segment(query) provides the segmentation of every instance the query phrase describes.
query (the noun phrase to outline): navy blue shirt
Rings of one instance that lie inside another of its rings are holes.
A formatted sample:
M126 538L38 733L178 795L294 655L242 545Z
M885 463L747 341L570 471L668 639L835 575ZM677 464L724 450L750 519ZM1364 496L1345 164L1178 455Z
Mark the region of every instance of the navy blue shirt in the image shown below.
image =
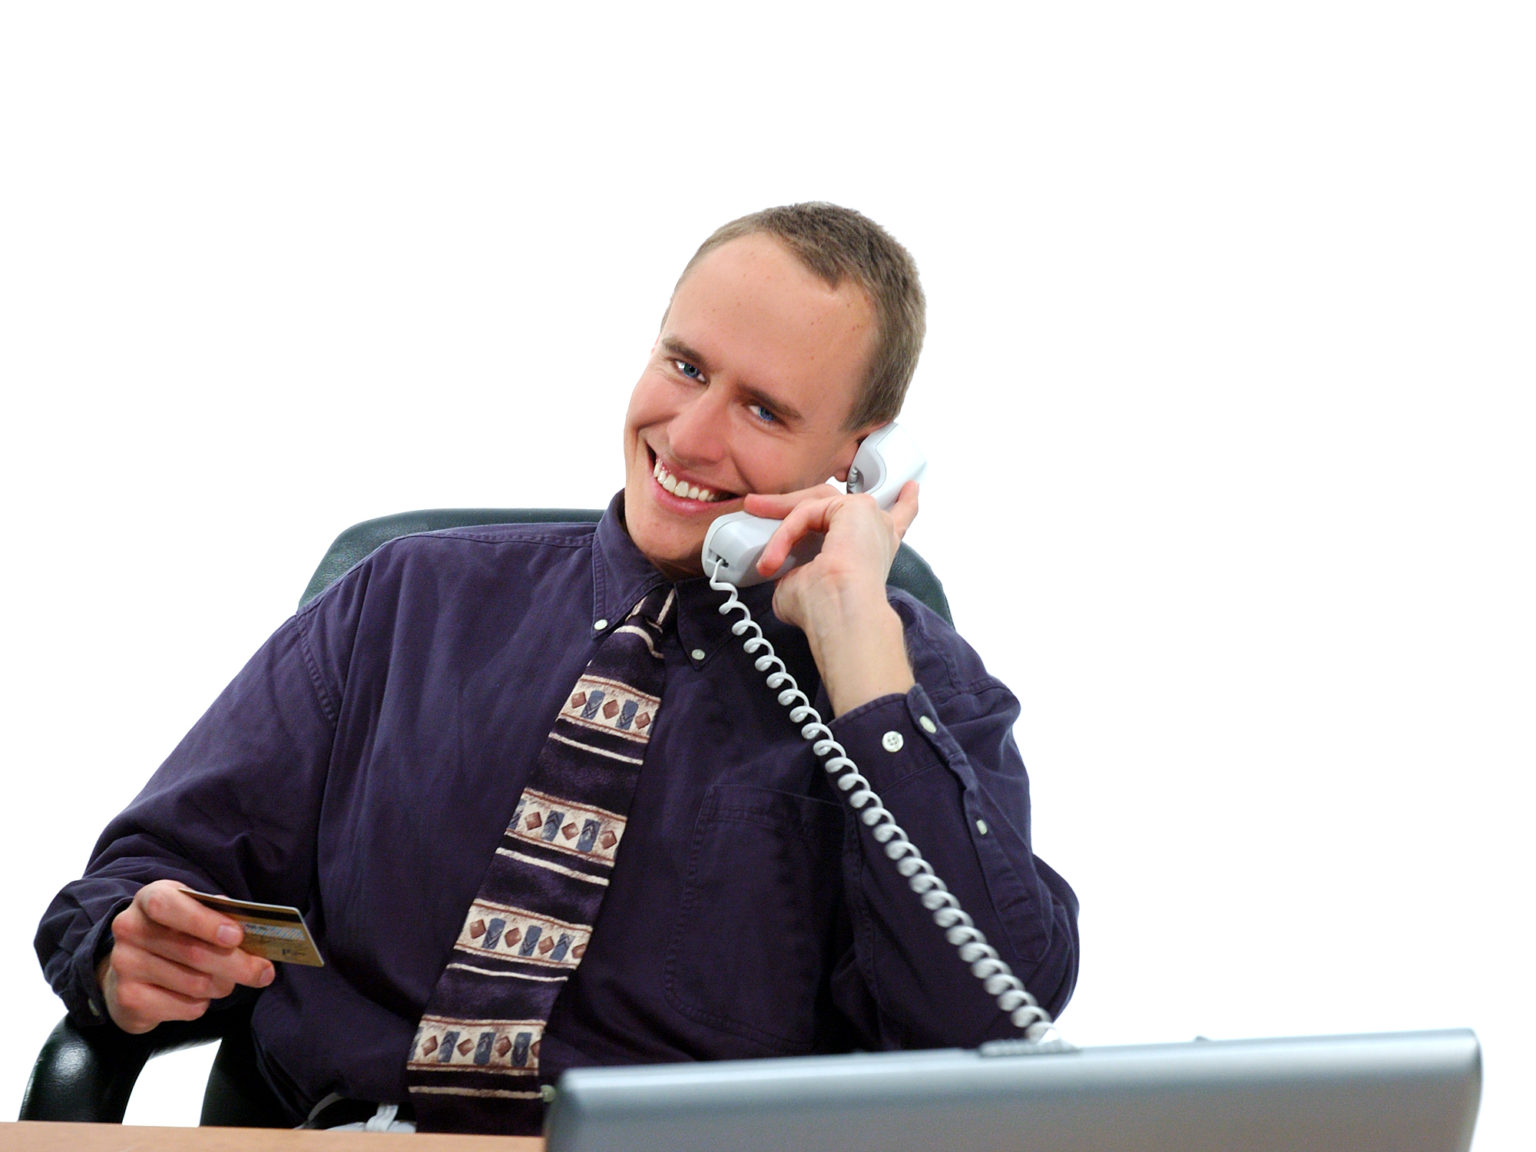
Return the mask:
M378 550L281 626L100 839L84 878L66 887L45 914L36 943L48 978L81 1024L105 1019L94 966L110 940L110 921L144 882L168 877L202 890L302 908L328 965L324 969L284 965L257 1001L252 1024L266 1073L298 1118L327 1093L380 1102L405 1101L404 1060L420 1016L559 705L601 639L662 577L628 540L617 499L600 524L463 529L403 538ZM585 959L556 1002L541 1050L541 1076L551 1080L568 1066L963 1045L1016 1033L839 795L718 610L722 596L697 578L678 584L677 627L667 633L665 697L630 812L624 844ZM1076 900L1068 885L1031 853L1028 782L1011 734L1019 705L943 620L894 589L890 598L903 620L918 687L871 702L831 723L839 741L980 928L1042 1004L1059 1011L1073 988L1077 964ZM772 618L768 584L742 594L798 682L815 700L820 682L802 634Z

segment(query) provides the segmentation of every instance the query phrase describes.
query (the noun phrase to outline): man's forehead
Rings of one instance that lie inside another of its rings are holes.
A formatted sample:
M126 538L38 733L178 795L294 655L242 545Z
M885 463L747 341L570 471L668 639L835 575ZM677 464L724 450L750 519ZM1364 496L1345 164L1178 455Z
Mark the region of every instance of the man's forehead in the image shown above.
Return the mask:
M783 242L768 234L756 233L730 240L703 256L677 284L663 322L662 333L668 333L668 322L681 304L689 308L688 323L720 320L727 309L761 323L779 325L787 335L798 328L820 328L834 336L871 337L876 325L874 305L864 290L851 278L832 285L808 266Z

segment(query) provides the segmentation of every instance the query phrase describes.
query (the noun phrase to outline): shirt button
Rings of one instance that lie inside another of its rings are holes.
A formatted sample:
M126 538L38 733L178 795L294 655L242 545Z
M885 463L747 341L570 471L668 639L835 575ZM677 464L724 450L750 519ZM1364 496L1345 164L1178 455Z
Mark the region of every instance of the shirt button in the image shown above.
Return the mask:
M900 751L904 744L904 740L901 734L895 731L887 731L882 738L882 745L886 751L893 753Z
M693 661L698 662L702 662L707 655L703 649L696 648L691 651L690 655Z
M918 722L925 732L932 734L936 733L937 727L934 721L930 718L926 716L920 716Z
M978 833L983 836L988 835L988 825L984 819L979 819L974 823Z
M593 623L593 630L596 632L600 632L607 628L608 622L606 618L600 618Z

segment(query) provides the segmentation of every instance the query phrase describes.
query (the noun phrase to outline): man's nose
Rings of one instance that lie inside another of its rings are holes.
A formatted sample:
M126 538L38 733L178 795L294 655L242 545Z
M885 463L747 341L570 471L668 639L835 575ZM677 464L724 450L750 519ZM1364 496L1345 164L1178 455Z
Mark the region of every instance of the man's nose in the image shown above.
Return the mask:
M674 458L681 464L715 464L724 457L726 444L726 413L717 389L707 388L698 393L672 417L668 430L668 443Z

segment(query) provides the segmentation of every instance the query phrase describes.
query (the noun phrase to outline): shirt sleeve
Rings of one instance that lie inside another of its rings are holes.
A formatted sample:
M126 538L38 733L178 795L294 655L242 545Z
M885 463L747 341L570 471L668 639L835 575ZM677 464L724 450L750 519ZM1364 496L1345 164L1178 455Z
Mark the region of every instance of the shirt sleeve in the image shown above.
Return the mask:
M314 839L335 717L334 696L323 686L330 677L313 641L318 624L313 614L289 620L250 660L128 806L104 829L82 878L64 887L44 914L34 943L46 977L78 1024L100 1023L105 1017L95 966L111 948L111 922L143 885L162 878L238 898L304 906L312 886Z
M1013 973L1053 1017L1066 1004L1075 983L1078 962L1077 899L1070 886L1031 851L1029 782L1012 734L1020 706L1005 686L986 673L975 653L937 620L900 602L918 684L904 696L887 696L837 718L830 727L890 814ZM834 996L869 1046L887 1048L967 1046L1020 1033L963 960L863 819L855 819L843 863L855 943L834 974Z

